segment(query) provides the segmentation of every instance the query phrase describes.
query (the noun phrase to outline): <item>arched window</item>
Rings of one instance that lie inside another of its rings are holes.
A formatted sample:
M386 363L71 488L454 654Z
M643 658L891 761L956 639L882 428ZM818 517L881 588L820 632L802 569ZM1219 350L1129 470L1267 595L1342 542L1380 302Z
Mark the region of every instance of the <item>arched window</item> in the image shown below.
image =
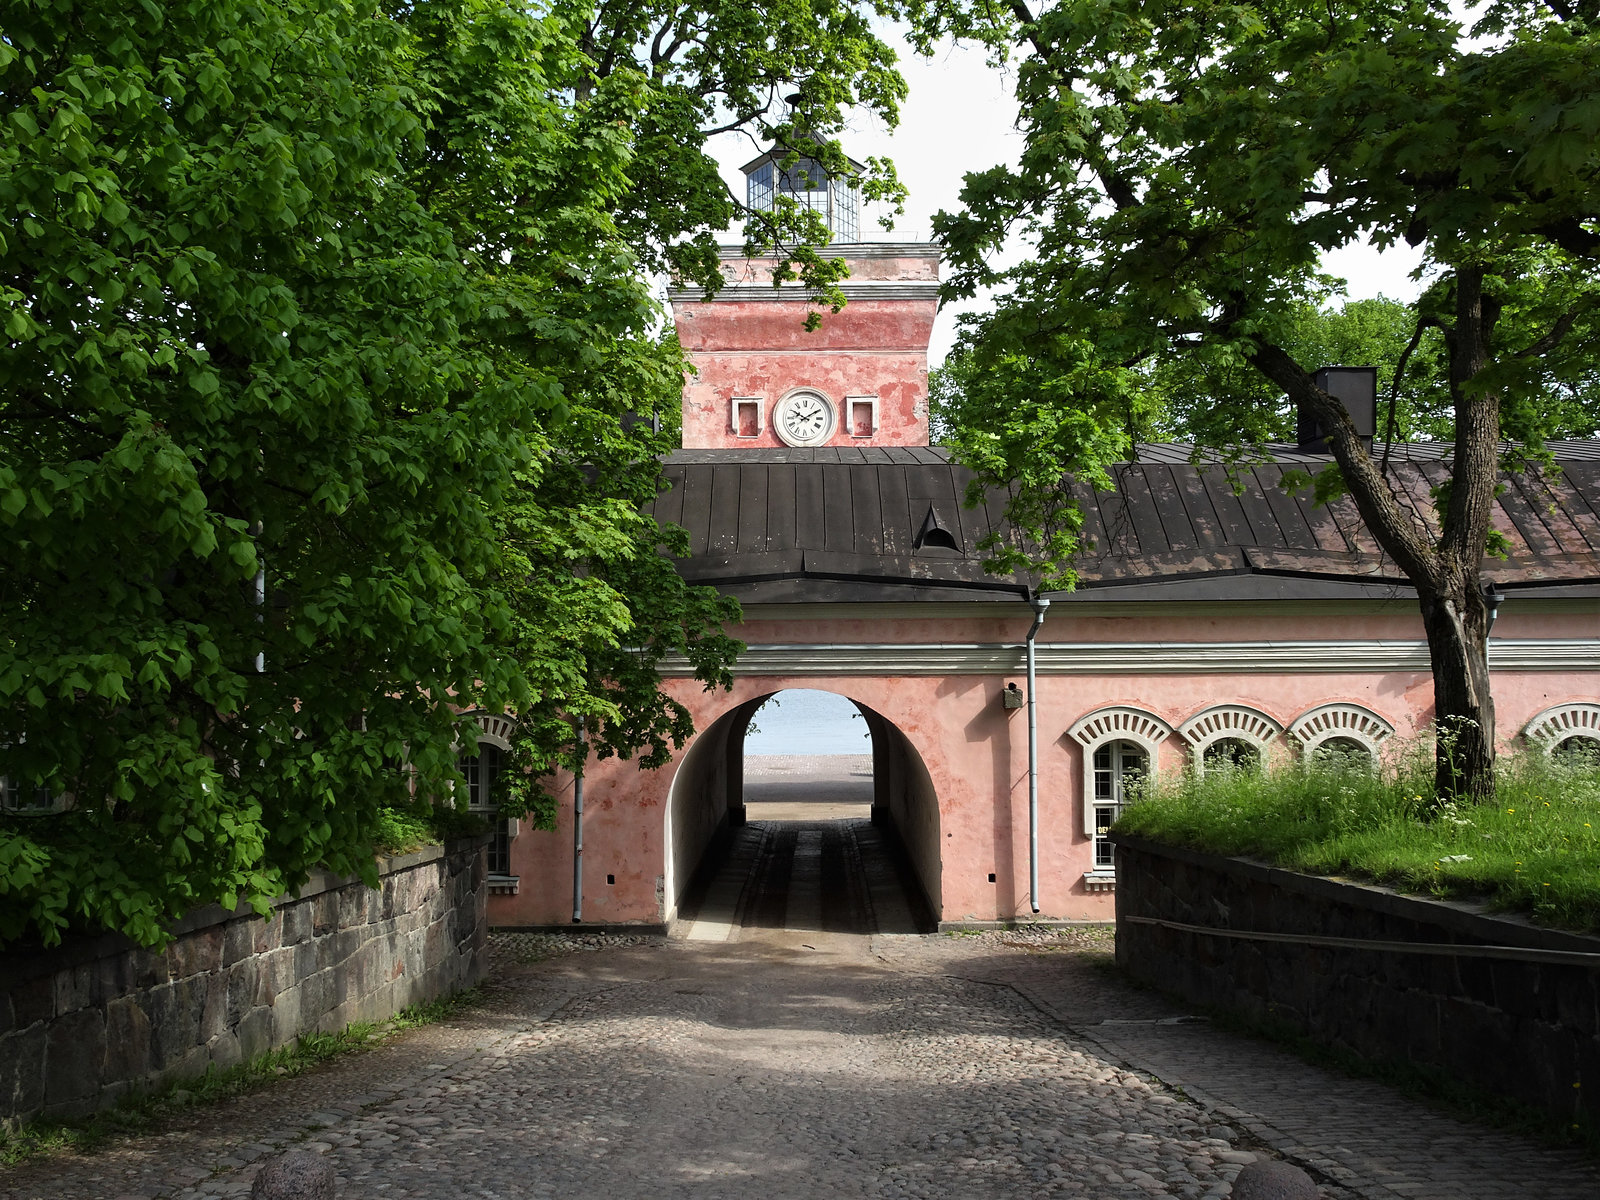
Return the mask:
M1084 747L1084 830L1093 842L1092 868L1083 878L1090 890L1104 890L1114 885L1114 854L1107 833L1124 806L1155 779L1158 747L1174 730L1162 719L1137 708L1121 706L1099 710L1080 719L1067 732Z
M1310 761L1317 766L1344 770L1373 771L1374 759L1367 746L1353 738L1341 736L1333 736L1321 741L1310 753Z
M1553 745L1549 752L1552 759L1562 765L1578 769L1589 770L1600 769L1600 737L1591 736L1584 734L1574 734Z
M1355 764L1359 760L1370 770L1379 762L1381 745L1395 732L1392 724L1367 708L1349 703L1333 703L1314 708L1290 723L1289 732L1299 744L1305 761Z
M1524 728L1523 733L1527 740L1541 748L1545 754L1562 763L1578 766L1591 762L1600 762L1600 702L1573 702L1549 708L1536 715Z
M1196 767L1202 771L1216 766L1252 770L1258 769L1266 760L1269 748L1282 734L1284 728L1274 719L1261 711L1242 705L1224 705L1206 709L1185 721L1178 730L1191 747Z
M72 806L70 794L57 794L48 787L33 781L0 773L0 812L16 815L40 815L63 812Z
M19 814L39 814L59 812L65 807L60 798L54 795L47 787L23 784L7 776L0 776L0 811Z
M479 727L476 743L462 744L457 764L466 782L466 807L489 821L494 838L487 850L487 870L490 892L516 894L519 878L512 873L510 847L518 832L518 822L498 817L497 784L510 750L510 736L515 724L503 715L476 712L462 715L463 723L473 722Z
M1260 770L1262 763L1262 752L1260 747L1240 737L1228 736L1211 741L1196 759L1196 763L1202 771L1230 770L1254 773Z

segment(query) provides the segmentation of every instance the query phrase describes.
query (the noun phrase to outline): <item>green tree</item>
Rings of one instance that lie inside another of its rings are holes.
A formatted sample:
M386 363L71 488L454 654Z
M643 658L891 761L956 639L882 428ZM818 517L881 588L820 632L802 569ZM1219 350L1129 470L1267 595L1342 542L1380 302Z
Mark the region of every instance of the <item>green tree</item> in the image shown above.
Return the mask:
M1298 363L1376 367L1379 393L1378 436L1400 441L1449 438L1451 430L1442 338L1437 329L1425 329L1415 345L1416 315L1407 304L1381 297L1322 308L1305 301L1289 316L1284 333L1284 348ZM1176 352L1141 364L1152 390L1159 439L1208 446L1247 446L1260 441L1293 441L1296 417L1282 391L1247 362L1213 362ZM1261 422L1253 437L1241 437L1238 423L1241 410ZM1188 397L1229 398L1226 404L1193 405Z
M454 769L451 693L499 706L522 696L518 672L492 650L512 616L492 584L499 560L490 506L510 485L533 418L553 400L504 378L465 334L483 316L483 298L448 230L398 178L421 130L407 79L407 31L363 5L210 0L154 5L25 0L7 8L0 57L5 133L0 142L0 297L7 337L0 355L0 586L8 619L0 636L0 773L71 799L66 813L0 817L0 939L106 926L157 943L169 919L202 902L266 898L299 883L315 864L371 874L370 835L380 804L447 785Z
M637 75L618 71L575 104L567 86L579 57L571 27L512 6L467 0L409 5L398 19L364 3L197 0L160 6L27 0L8 9L0 42L0 299L7 338L0 356L0 590L8 616L0 641L0 773L25 797L40 786L71 801L64 813L0 813L0 940L110 927L155 944L170 919L204 901L263 900L299 883L316 864L371 875L371 835L381 806L448 794L455 781L458 708L595 711L604 745L625 753L686 730L655 690L653 664L664 650L687 649L713 678L735 646L717 632L727 606L678 582L638 504L656 489L658 443L625 432L621 411L677 388L682 366L616 229L644 90Z
M880 37L876 20L899 14L900 0L785 0L755 6L735 0L558 0L553 9L576 30L584 57L569 82L578 97L620 73L636 76L644 93L632 130L639 168L616 208L618 227L646 270L663 271L713 290L722 282L717 235L732 222L744 217L751 251L776 249L794 264L794 272L837 310L844 300L835 285L847 274L842 260L826 256L827 228L817 214L783 199L769 212L754 212L728 190L706 145L717 135L735 132L749 139L752 158L772 144L801 148L834 175L854 175L837 136L851 112L870 111L892 126L907 91L892 48ZM865 198L899 205L905 194L889 161L871 158L859 179Z
M739 616L736 603L682 581L667 554L688 552L681 529L662 529L642 511L661 487L659 457L676 447L685 361L641 275L635 244L650 240L618 215L632 212L637 176L654 177L660 164L641 160L637 127L654 95L643 73L615 68L598 77L582 47L587 26L488 0L425 0L406 19L424 54L416 78L427 128L413 166L415 184L469 255L487 302L467 335L495 364L496 376L549 401L493 517L502 556L495 579L513 614L497 645L527 681L520 701L504 812L554 816L541 781L556 764L581 770L586 751L632 756L657 767L693 732L687 711L660 691L657 665L667 653L685 653L706 685L725 684L738 644L720 631ZM551 106L573 77L587 81L571 103ZM587 726L582 746L575 727L580 716Z
M1058 566L1076 549L1076 529L1055 494L1063 472L1104 482L1104 463L1126 453L1130 412L1152 370L1179 358L1207 376L1253 371L1271 385L1186 397L1190 427L1235 447L1265 440L1281 427L1280 396L1309 409L1327 429L1338 474L1372 533L1416 585L1434 671L1440 795L1489 796L1493 786L1494 725L1486 661L1486 615L1479 578L1498 473L1497 448L1504 434L1536 445L1551 433L1550 381L1592 398L1600 306L1596 306L1600 48L1596 5L1494 0L1470 39L1442 0L1261 0L1251 3L1103 0L1038 8L1013 0L1004 8L933 3L918 11L920 37L977 36L1016 59L1019 120L1026 142L1019 167L969 175L961 213L936 222L954 263L949 295L1002 285L994 310L968 331L973 373L984 385L952 414L959 449L987 479L1016 488L1016 514ZM1312 383L1317 365L1292 353L1299 312L1326 299L1320 253L1364 237L1422 247L1427 291L1412 308L1412 327L1440 347L1453 478L1430 515L1407 508L1336 402ZM1034 244L1027 262L1002 273L986 261L1016 231ZM1194 406L1219 410L1197 422Z

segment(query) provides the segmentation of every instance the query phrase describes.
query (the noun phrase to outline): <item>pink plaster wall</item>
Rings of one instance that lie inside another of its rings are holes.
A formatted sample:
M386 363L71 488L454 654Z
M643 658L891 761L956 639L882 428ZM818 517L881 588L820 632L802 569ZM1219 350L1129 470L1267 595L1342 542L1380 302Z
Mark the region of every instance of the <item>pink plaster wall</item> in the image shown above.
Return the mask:
M836 314L809 303L798 285L781 294L769 291L774 260L730 257L723 262L724 275L734 287L757 289L757 296L726 291L716 300L675 299L672 306L676 330L693 368L684 389L683 444L686 448L783 447L772 427L773 406L795 388L810 387L827 396L839 419L830 446L927 446L929 439L927 412L927 350L938 305L929 288L915 288L898 298L854 297ZM865 245L831 247L848 262L850 284L937 284L940 256L934 247L876 248ZM766 427L754 436L740 436L733 426L730 400L735 396L760 398ZM857 436L844 402L847 396L878 396L878 425L868 437ZM806 330L806 318L813 311L822 319L819 329Z
M901 247L886 254L877 243L836 243L828 248L827 256L843 258L848 265L850 282L938 282L941 254L936 246L926 245L915 248ZM770 284L777 260L772 258L745 258L741 253L725 251L722 266L723 277L733 284Z
M694 370L684 386L683 443L686 448L783 447L773 428L773 406L791 391L802 386L822 392L834 407L839 421L829 445L928 445L927 348L937 304L933 301L854 300L838 314L824 314L822 328L808 333L803 326L807 306L797 302L751 301L675 304L677 328ZM734 396L759 398L765 417L765 429L755 437L740 437L732 427L730 401ZM878 427L870 437L854 437L843 401L854 394L878 396Z
M746 700L791 687L833 691L863 703L895 725L922 759L939 796L942 920L1028 917L1027 766L1026 711L1002 709L998 692L1018 671L997 675L867 677L769 676L739 678L731 693L707 693L693 680L668 680L667 690L690 709L698 731ZM1082 753L1065 731L1081 717L1112 704L1145 708L1175 727L1201 710L1222 703L1245 703L1287 724L1318 704L1349 700L1374 710L1396 726L1396 742L1417 737L1431 718L1431 679L1421 672L1306 674L1040 675L1039 680L1041 917L1110 920L1115 899L1110 893L1086 891L1082 877L1091 865L1091 839L1084 833ZM584 920L591 922L658 922L667 907L665 833L667 804L680 756L673 764L652 773L615 760L592 762L587 782ZM1344 618L1334 625L1327 617L1127 618L1050 622L1044 641L1199 640L1250 641L1276 637L1420 638L1418 619L1397 615ZM1018 618L753 621L735 631L748 642L904 641L926 643L1022 642L1028 620ZM490 898L490 920L501 925L565 923L571 919L571 810L567 802L555 833L524 833L513 843L513 868L523 880L519 896ZM1600 674L1542 674L1497 670L1494 683L1500 739L1508 745L1531 717L1557 703L1600 698ZM1594 637L1594 615L1506 614L1496 626L1495 637ZM1182 770L1187 756L1182 738L1174 733L1163 745L1158 771Z

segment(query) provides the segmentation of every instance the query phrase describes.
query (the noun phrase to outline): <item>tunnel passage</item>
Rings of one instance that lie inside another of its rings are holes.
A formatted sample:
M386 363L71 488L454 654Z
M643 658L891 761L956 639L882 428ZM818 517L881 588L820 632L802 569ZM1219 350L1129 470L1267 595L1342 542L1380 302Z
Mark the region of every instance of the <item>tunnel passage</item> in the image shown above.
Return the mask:
M916 749L894 724L859 701L849 701L865 720L868 737L854 743L867 753L847 758L816 747L824 757L747 755L747 735L756 712L777 693L765 693L726 712L697 738L675 774L669 808L669 892L672 913L690 936L726 937L736 929L781 928L855 932L914 932L934 926L939 910L939 811L931 780ZM769 708L762 725L785 718Z

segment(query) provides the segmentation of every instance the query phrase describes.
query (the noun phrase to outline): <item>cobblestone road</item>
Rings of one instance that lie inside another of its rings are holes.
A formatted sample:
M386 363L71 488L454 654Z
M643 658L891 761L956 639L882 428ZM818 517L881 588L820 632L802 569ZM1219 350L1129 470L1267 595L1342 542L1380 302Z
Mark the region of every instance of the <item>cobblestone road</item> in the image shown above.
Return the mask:
M261 1159L279 1145L306 1144L327 1154L338 1170L340 1200L548 1197L1072 1197L1225 1197L1241 1164L1255 1154L1282 1154L1317 1170L1325 1197L1589 1200L1600 1195L1600 1167L1591 1160L1460 1124L1373 1085L1328 1076L1270 1047L1221 1032L1119 982L1093 937L868 935L746 928L727 941L611 945L519 966L515 958L551 943L524 936L499 939L497 981L484 1004L454 1019L84 1158L64 1155L0 1171L0 1197L13 1200L244 1196Z

